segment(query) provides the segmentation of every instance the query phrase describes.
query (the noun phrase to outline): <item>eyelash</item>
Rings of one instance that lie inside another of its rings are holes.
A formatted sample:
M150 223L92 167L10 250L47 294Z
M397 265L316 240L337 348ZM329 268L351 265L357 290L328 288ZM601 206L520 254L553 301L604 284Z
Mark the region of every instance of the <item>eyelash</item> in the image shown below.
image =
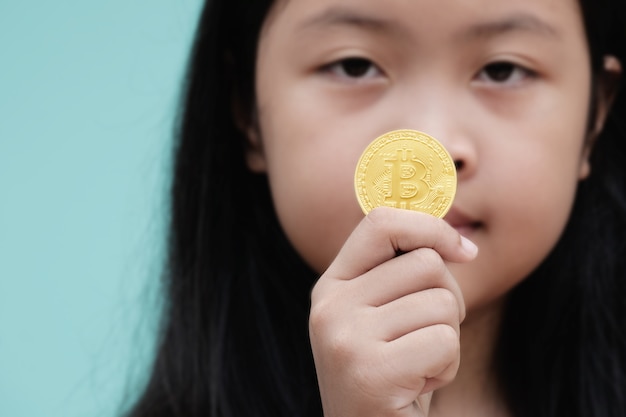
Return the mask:
M377 65L367 58L357 57L348 57L333 62L326 65L321 68L322 71L330 74L335 77L356 82L367 79L374 78L381 76L383 73Z
M476 81L480 83L501 87L515 87L526 81L538 77L536 72L523 66L513 62L503 60L489 63L482 68L476 76ZM328 73L337 78L353 82L357 82L381 76L383 73L377 65L369 59L361 57L348 57L329 63L321 68L322 71Z
M494 61L484 66L476 76L476 80L481 83L505 87L515 87L526 81L537 77L537 73L534 71L516 63L508 61ZM488 74L490 70L493 74ZM501 78L504 74L505 78Z

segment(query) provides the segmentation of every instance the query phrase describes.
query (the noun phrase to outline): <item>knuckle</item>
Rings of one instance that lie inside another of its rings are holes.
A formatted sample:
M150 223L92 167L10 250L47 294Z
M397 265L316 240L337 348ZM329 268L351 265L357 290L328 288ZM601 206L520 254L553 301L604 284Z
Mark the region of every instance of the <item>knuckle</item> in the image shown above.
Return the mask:
M419 259L419 261L423 268L431 272L432 274L437 275L444 273L446 271L446 267L444 261L436 250L429 248L421 248L416 251L416 255Z
M348 326L338 326L323 336L326 336L317 345L318 349L328 362L340 365L343 371L354 374L357 369L363 369L359 364L367 363L367 350L360 342L360 340ZM368 376L363 373L362 378Z
M332 336L327 339L327 348L331 355L342 363L346 364L350 363L352 358L356 357L356 351L353 339L347 331L341 331L337 332L334 332Z
M446 324L456 328L460 323L460 308L459 303L455 295L450 291L444 288L431 288L424 291L423 294L424 300L419 302L426 302L431 313L432 311L433 323Z
M438 303L445 312L447 317L451 318L449 322L451 324L458 320L460 315L460 309L458 301L455 295L450 291L446 289L439 289L438 294Z
M460 355L460 342L459 337L455 329L447 325L435 325L431 327L431 339L433 344L436 349L433 350L436 354L430 366L426 371L426 378L438 378L445 377L447 370L453 368L458 364Z
M455 359L460 353L460 342L459 335L456 330L456 329L449 325L441 324L435 326L434 335L435 343L439 348L443 359Z
M311 342L325 352L324 355L342 363L349 363L355 356L357 352L358 334L358 329L361 327L353 324L354 320L350 320L343 309L338 306L335 299L327 297L311 305L309 316L309 330Z
M312 303L309 315L309 323L311 328L316 329L323 329L328 327L332 321L332 309L329 303L326 299L322 299Z
M370 211L367 215L364 220L368 226L375 230L384 230L388 228L389 216L389 208L382 206L380 207L376 207Z

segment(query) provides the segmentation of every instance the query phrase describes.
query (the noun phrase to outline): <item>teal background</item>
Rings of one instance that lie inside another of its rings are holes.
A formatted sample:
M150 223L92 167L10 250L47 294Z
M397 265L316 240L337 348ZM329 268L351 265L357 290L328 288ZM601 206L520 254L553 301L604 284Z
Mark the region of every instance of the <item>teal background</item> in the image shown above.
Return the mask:
M156 284L162 259L165 194L171 134L181 76L200 5L200 0L33 0L0 0L0 417L34 417L115 416L123 399L140 381L141 370L149 355L157 302Z

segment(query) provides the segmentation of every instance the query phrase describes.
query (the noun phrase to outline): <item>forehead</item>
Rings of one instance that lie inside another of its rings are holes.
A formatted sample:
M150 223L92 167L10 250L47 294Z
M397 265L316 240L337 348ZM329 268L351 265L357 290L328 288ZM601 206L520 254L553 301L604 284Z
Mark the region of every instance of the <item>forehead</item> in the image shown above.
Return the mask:
M483 35L492 35L516 31L555 36L571 36L571 33L584 33L579 3L575 0L279 0L273 6L265 22L265 28L272 28L275 24L297 35L303 35L314 32L323 32L343 27L352 27L374 32L392 33L401 36L407 36L418 32L425 33L434 38L443 33L457 37Z

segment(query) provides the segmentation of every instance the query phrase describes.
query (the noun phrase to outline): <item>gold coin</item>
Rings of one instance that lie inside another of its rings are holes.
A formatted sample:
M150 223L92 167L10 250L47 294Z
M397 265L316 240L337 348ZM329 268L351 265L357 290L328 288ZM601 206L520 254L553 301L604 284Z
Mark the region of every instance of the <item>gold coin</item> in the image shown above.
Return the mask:
M395 130L387 133L377 138L365 149L358 162L355 174L355 191L362 210L366 214L375 207L386 206L423 212L442 218L447 213L455 196L457 179L454 162L447 150L434 138L424 133L413 130Z

